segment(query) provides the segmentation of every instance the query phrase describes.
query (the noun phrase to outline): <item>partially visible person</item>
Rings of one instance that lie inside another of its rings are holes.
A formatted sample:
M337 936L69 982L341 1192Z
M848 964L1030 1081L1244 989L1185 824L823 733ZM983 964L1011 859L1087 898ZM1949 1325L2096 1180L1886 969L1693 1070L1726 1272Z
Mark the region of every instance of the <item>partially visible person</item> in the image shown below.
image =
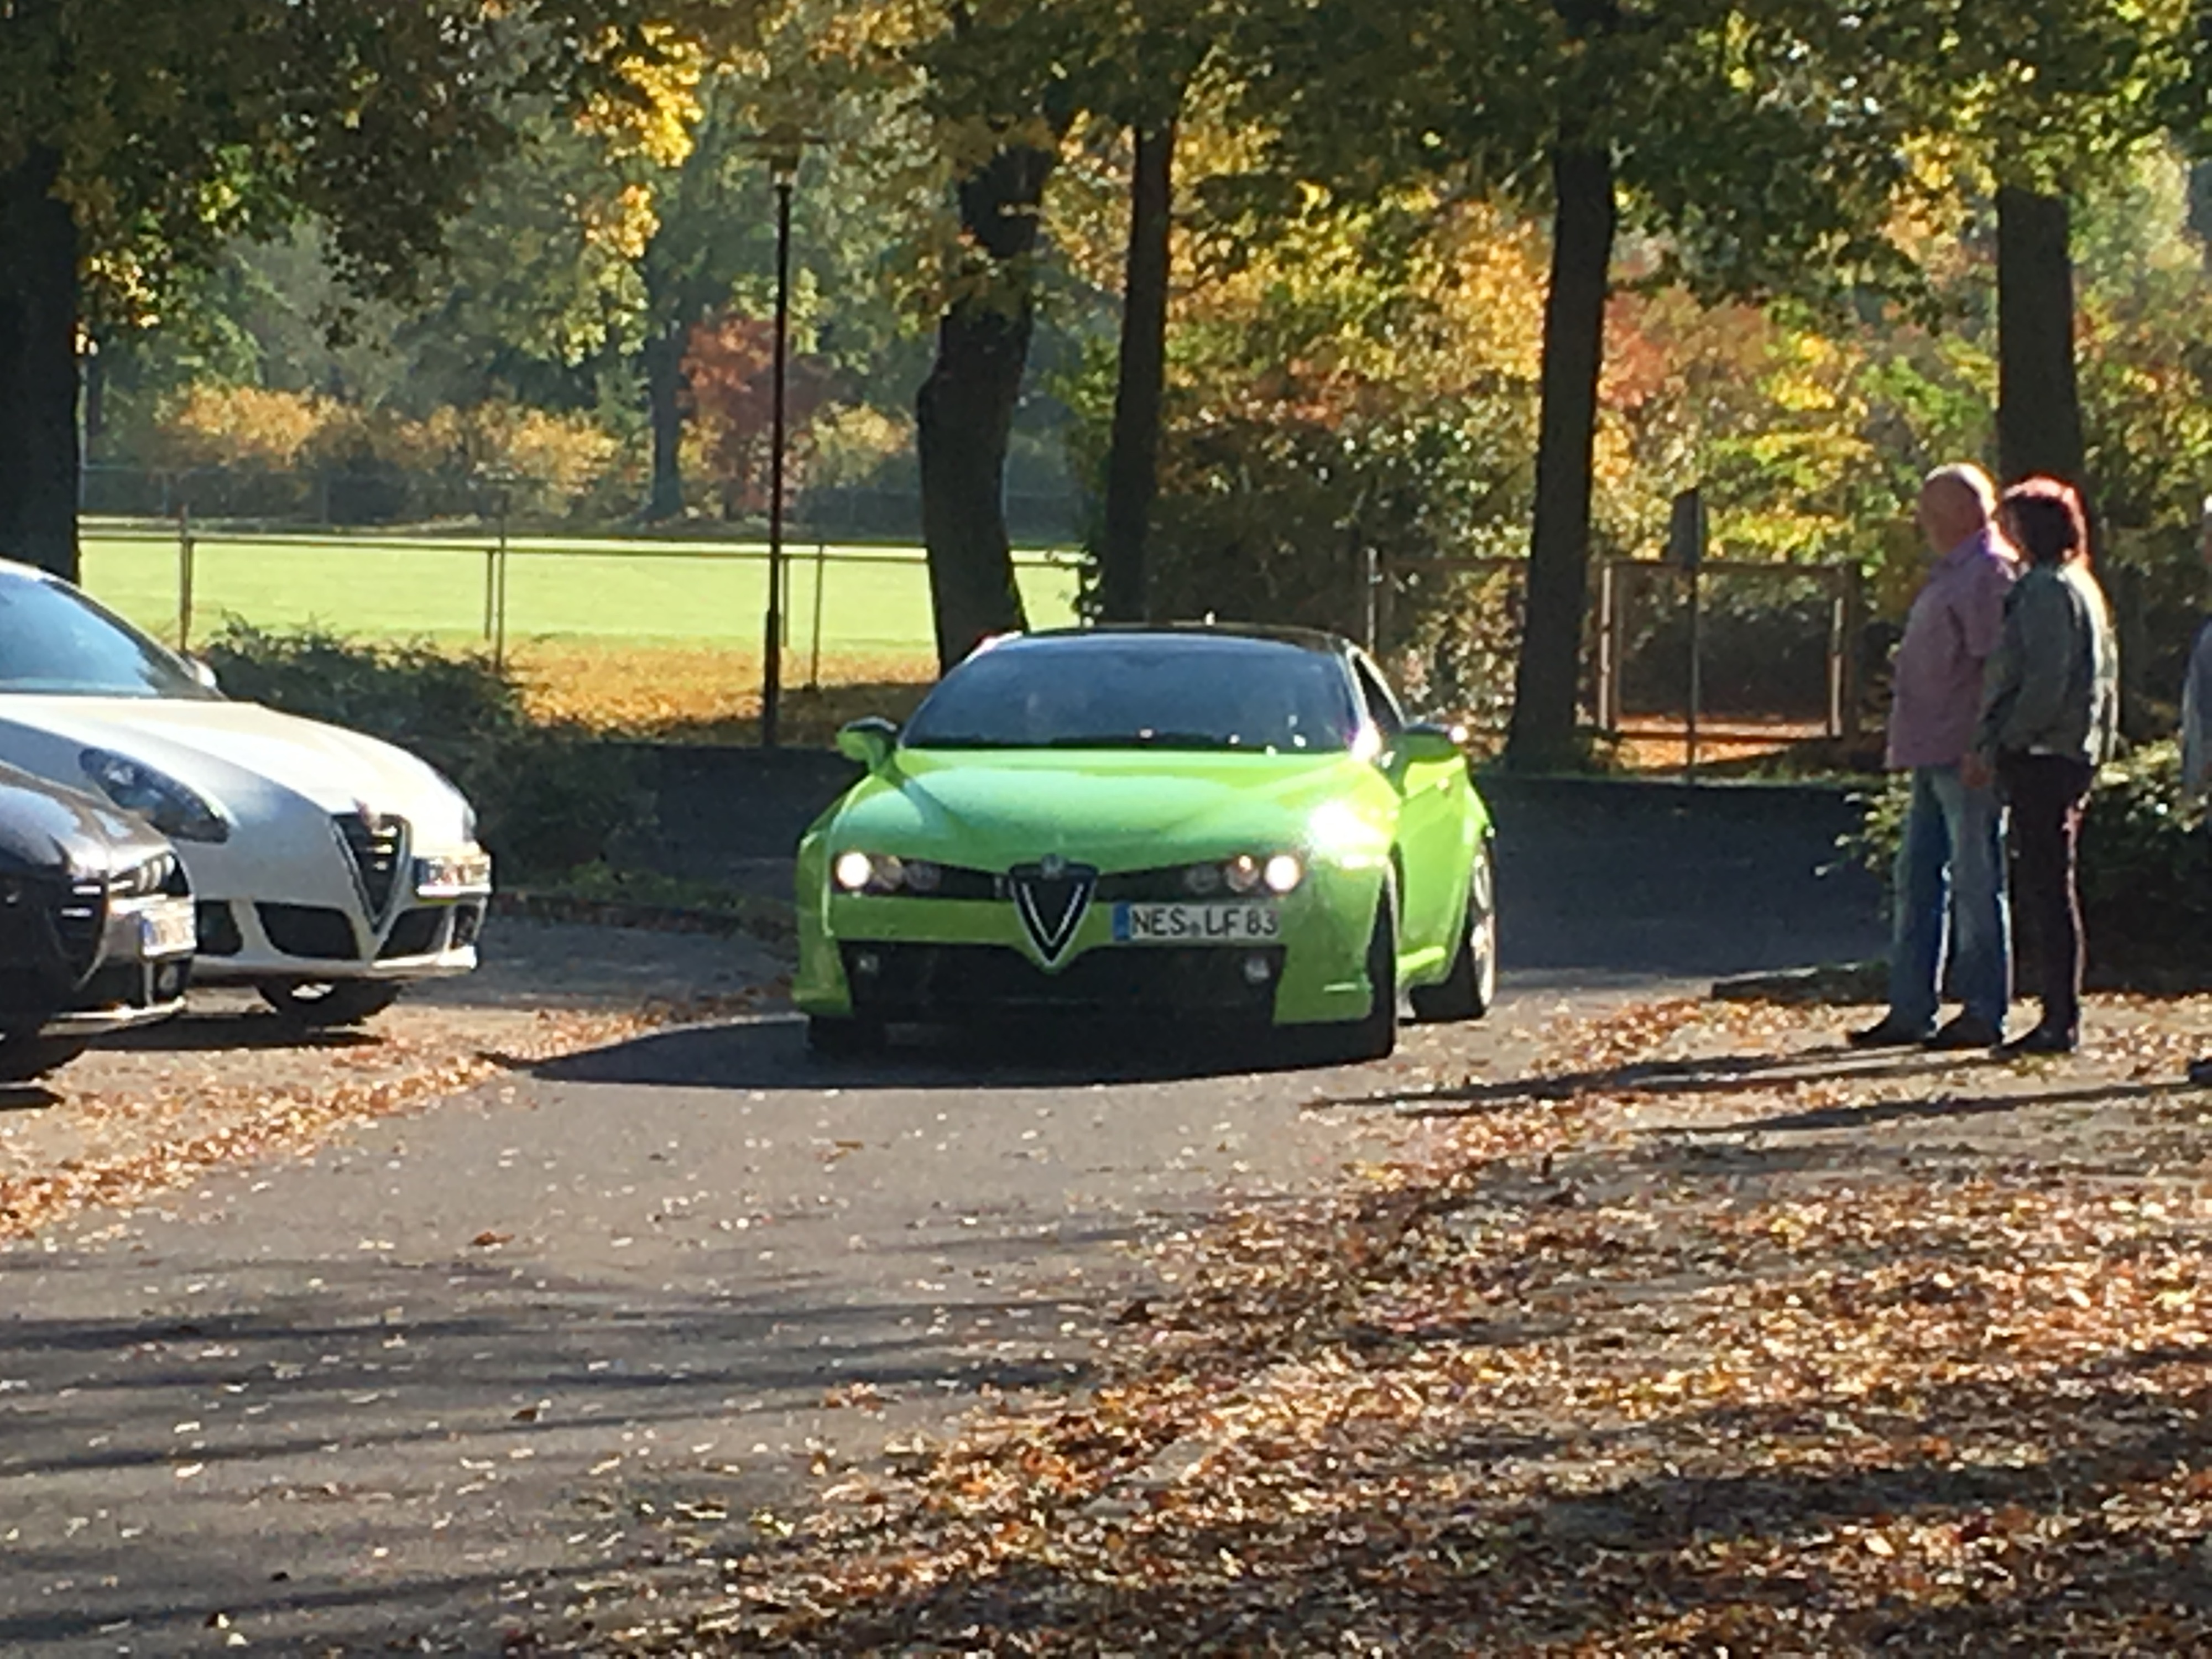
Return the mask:
M2083 946L2078 885L2080 829L2098 768L2112 755L2118 723L2118 651L2106 599L2090 568L2087 524L2077 491L2060 480L2039 476L2008 489L2001 507L2004 528L2028 566L2007 598L2002 636L1990 660L1969 778L1987 778L1993 769L2009 808L2016 866L2015 910L2035 949L2041 1016L2034 1027L2005 1048L2011 1054L2070 1054L2079 1044Z
M2010 994L2010 952L2002 843L2002 810L1992 783L1964 774L1981 706L1985 665L2002 632L2005 599L2017 575L2017 558L1994 524L1997 497L1992 482L1980 468L1964 465L1941 468L1926 479L1918 496L1917 520L1936 562L1911 611L1895 659L1887 764L1911 775L1911 796L1896 861L1888 1011L1880 1023L1850 1035L1854 1046L1870 1048L1925 1043L1941 1048L1990 1048L2002 1041ZM1947 961L1965 1007L1950 1023L1937 1026Z
M2212 621L2200 629L2185 678L2182 730L2184 786L2188 795L2201 799L2212 793ZM2212 496L2204 501L2201 550L2208 571L2212 573ZM2191 1082L2212 1088L2212 1055L2195 1060L2188 1071ZM2207 833L2212 833L2212 823L2207 823Z

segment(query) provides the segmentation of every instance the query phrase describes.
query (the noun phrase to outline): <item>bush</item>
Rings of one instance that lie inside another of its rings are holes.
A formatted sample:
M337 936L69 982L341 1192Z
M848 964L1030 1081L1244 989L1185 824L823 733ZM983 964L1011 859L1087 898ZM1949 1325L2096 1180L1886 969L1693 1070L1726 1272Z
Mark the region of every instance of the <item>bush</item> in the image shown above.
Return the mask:
M2081 886L2090 964L2094 970L2124 975L2205 968L2207 939L2212 939L2212 835L2207 835L2203 807L2183 799L2178 744L2169 742L2146 745L2104 769L2090 802L2082 836ZM1899 842L1909 788L1901 775L1881 792L1861 799L1865 811L1861 826L1845 842L1845 852L1887 880Z
M203 652L230 696L366 732L407 749L453 780L478 809L482 838L507 879L551 875L605 857L615 838L648 819L651 802L633 759L577 725L532 719L520 683L482 653L448 653L426 643L377 644L316 631L271 632L230 617Z

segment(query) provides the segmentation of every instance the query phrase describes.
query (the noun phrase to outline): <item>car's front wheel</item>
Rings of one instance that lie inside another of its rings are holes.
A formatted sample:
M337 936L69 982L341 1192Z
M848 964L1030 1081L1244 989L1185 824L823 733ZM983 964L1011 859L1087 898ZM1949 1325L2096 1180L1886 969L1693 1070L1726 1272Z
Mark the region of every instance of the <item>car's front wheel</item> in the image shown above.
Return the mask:
M1447 977L1435 986L1415 988L1411 996L1416 1018L1429 1022L1463 1021L1484 1018L1494 1005L1497 988L1497 917L1493 872L1487 853L1479 854L1472 871L1470 893L1460 945Z
M79 1057L89 1045L87 1040L79 1038L0 1036L0 1085L27 1083L64 1066Z
M370 981L343 981L323 982L264 983L258 988L261 996L279 1016L290 1022L310 1030L336 1029L360 1024L386 1010L398 999L402 988L395 982Z

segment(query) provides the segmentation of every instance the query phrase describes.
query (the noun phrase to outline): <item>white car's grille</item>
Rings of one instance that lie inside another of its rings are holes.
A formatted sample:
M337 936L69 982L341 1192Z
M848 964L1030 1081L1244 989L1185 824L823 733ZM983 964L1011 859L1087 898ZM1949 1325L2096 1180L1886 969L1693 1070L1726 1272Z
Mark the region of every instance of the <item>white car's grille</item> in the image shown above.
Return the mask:
M332 821L340 842L350 861L364 902L372 917L380 920L387 914L398 893L400 875L404 866L408 828L403 819L387 817L372 819L359 813L337 814Z

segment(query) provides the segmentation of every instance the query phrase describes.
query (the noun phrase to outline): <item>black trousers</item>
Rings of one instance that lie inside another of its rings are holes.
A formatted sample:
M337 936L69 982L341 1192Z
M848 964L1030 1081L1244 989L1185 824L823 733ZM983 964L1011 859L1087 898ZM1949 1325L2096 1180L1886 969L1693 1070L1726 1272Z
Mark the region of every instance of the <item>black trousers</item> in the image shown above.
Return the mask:
M2044 1028L2078 1035L2083 959L2082 925L2078 892L2078 848L2081 828L2094 773L2088 763L2054 756L2009 753L1999 757L2000 780L2009 806L2014 866L2012 899L2015 929L2029 945Z

